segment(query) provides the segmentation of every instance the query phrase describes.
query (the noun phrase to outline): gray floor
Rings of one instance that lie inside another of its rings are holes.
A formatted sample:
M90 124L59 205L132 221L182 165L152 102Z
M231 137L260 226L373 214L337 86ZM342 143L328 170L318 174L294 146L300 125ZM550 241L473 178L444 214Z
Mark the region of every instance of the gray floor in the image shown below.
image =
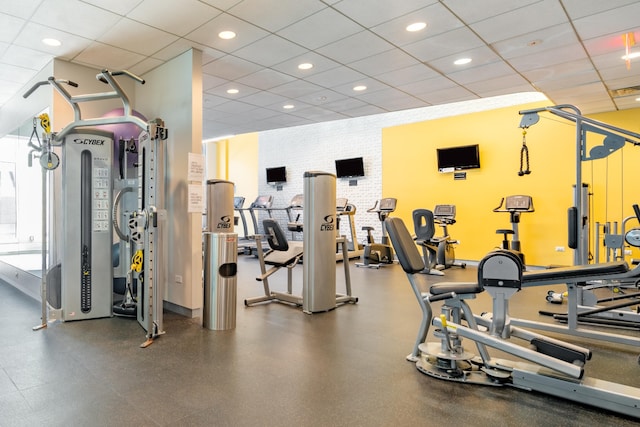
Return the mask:
M256 258L239 257L237 328L231 331L211 331L201 328L199 319L187 319L171 313L165 313L165 334L146 350L138 347L145 335L137 322L122 317L53 324L48 329L35 332L30 329L39 322L40 305L0 281L0 426L297 426L406 426L410 425L537 426L638 425L634 420L589 407L540 394L512 389L457 384L426 377L404 358L411 350L420 318L419 309L402 269L396 265L377 270L351 268L354 294L359 297L359 304L343 306L328 313L306 315L297 309L277 303L244 308L244 298L261 294L261 285L254 280L259 268ZM595 355L587 365L587 375L640 387L638 350L610 344L588 342ZM535 319L540 308L563 309L558 305L548 306L544 299L548 287L522 291L512 300L512 314ZM475 268L447 270L447 280L468 280L475 277ZM284 289L286 274L279 271L272 279L273 288ZM487 298L471 301L478 312L489 308ZM301 266L294 277L301 284ZM340 278L337 291L344 289Z

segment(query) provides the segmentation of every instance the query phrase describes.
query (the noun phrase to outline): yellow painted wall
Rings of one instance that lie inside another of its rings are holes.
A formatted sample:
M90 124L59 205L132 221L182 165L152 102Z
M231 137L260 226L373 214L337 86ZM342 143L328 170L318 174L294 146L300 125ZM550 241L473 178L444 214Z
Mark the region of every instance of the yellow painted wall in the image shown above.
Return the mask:
M543 102L422 122L383 129L382 144L383 172L383 197L395 197L399 199L396 215L404 219L411 231L413 226L411 216L412 211L417 208L433 209L435 204L455 204L457 208L457 223L450 228L450 234L460 242L455 253L459 259L478 260L499 244L501 237L495 234L496 229L510 227L508 214L491 212L504 196L515 194L532 195L536 212L529 214L523 214L520 229L522 248L530 265L572 265L572 251L567 248L567 208L572 205L575 180L575 124L548 113L541 113L539 123L529 128L527 134L532 174L518 177L522 131L519 127L520 110L545 106ZM604 195L608 194L609 216L620 217L620 161L618 152L608 158L582 164L584 181L591 183L596 194L594 212L603 211ZM479 144L481 168L467 171L467 180L454 182L452 173L439 173L437 169L436 148L464 145ZM632 186L640 174L632 168L639 163L640 149L627 144L624 149L625 193L625 215L631 215L631 206L637 193ZM639 110L628 110L593 117L623 128L637 131ZM603 182L607 180L600 171L609 162L608 191L604 191ZM601 139L590 137L589 141L601 143ZM556 252L558 246L565 247L565 252ZM594 165L594 179L591 178L591 163Z
M253 202L258 195L258 163L259 159L258 150L258 133L250 133L233 137L225 141L226 153L225 160L218 159L219 163L226 162L226 176L218 176L221 178L234 182L235 186L235 195L245 197L245 202L244 206L247 207ZM248 222L248 232L250 236L254 233L250 218L246 215ZM236 227L236 231L240 236L244 233L241 227ZM222 156L219 150L217 155Z

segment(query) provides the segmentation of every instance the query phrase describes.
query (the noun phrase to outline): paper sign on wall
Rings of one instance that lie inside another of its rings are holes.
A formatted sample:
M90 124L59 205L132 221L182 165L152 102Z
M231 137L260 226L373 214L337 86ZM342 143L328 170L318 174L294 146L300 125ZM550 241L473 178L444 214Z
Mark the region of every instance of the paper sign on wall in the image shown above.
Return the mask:
M201 182L204 180L205 170L205 160L203 155L194 153L188 153L188 174L187 181L197 181Z

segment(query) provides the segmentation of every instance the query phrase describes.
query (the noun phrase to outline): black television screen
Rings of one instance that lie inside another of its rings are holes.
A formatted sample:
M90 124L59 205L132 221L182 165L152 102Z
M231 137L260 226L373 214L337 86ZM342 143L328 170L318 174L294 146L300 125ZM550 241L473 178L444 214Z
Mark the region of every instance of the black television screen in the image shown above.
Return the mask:
M364 176L364 166L362 157L356 157L358 158L343 159L335 160L336 172L337 178L358 177Z
M458 170L480 168L479 147L476 143L475 145L469 145L437 149L437 164L439 172L444 172L448 170Z
M286 182L286 168L283 166L281 167L266 168L266 179L267 183L281 183Z

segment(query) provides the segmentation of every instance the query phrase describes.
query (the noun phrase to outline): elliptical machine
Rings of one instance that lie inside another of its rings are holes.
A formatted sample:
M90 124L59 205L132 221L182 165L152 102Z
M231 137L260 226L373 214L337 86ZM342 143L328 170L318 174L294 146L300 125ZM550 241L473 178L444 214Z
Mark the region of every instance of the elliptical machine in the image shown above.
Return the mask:
M371 232L375 229L370 226L365 226L361 229L367 231L367 242L364 248L364 252L361 257L364 262L355 263L357 267L379 268L383 264L392 264L394 259L394 253L388 238L385 224L385 220L391 213L395 211L397 203L397 199L393 198L383 198L376 202L374 206L366 211L377 214L382 226L382 234L381 243L376 243Z
M502 234L503 238L501 246L502 249L517 251L524 266L524 255L521 250L519 234L519 227L520 217L522 213L531 213L535 211L533 204L532 197L528 195L512 195L501 199L500 205L492 210L495 212L505 212L510 214L511 229L500 229L496 230L496 234ZM509 235L513 235L510 243L509 239Z

